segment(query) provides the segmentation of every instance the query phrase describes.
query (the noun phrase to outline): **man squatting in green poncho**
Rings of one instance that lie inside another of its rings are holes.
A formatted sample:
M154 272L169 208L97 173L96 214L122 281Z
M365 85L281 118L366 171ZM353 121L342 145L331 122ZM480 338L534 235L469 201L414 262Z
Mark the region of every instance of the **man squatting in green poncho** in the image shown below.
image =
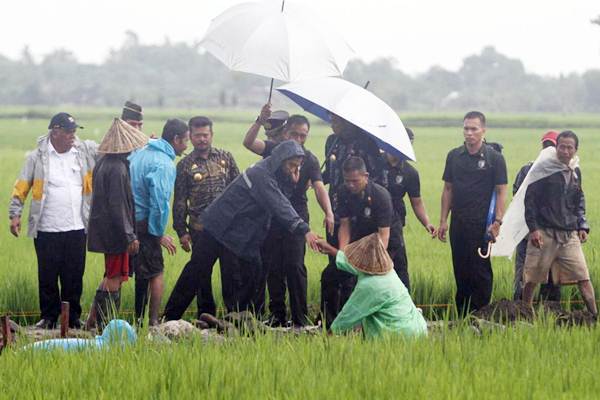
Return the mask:
M378 233L374 233L346 246L343 251L335 248L322 239L317 242L322 252L335 257L338 269L357 276L357 283L350 297L331 325L332 333L339 334L350 331L360 324L366 338L375 338L390 334L399 334L406 337L427 336L427 327L426 322L420 312L414 304L406 288L393 268L393 262L380 239Z

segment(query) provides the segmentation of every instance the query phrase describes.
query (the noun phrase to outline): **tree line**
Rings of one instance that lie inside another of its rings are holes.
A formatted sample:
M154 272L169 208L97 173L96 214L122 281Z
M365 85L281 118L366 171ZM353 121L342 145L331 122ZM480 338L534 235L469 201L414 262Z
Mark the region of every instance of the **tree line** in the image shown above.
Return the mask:
M52 105L67 104L93 106L120 106L124 99L133 99L148 107L243 107L258 107L265 101L269 83L267 78L230 71L211 55L202 51L196 43L172 43L168 40L161 44L142 44L135 33L127 31L125 41L117 48L112 50L102 64L88 64L79 62L73 53L64 49L58 49L36 62L26 46L18 60L12 60L0 54L0 105ZM454 111L477 107L489 111L514 112L600 112L600 68L556 77L546 77L527 72L520 60L501 54L492 47L485 47L479 53L466 57L457 72L434 66L424 73L412 76L402 72L398 62L391 58L381 58L370 62L352 60L345 71L345 78L362 86L370 80L369 88L398 111ZM593 23L600 25L600 16Z

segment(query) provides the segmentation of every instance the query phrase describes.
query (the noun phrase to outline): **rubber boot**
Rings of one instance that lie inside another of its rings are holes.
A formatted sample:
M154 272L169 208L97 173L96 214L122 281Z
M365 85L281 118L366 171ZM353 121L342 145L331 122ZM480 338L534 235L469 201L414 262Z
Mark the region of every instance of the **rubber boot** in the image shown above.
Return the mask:
M120 305L120 291L111 292L107 291L97 290L94 302L96 309L96 314L98 331L102 331L106 325L111 320L117 315Z

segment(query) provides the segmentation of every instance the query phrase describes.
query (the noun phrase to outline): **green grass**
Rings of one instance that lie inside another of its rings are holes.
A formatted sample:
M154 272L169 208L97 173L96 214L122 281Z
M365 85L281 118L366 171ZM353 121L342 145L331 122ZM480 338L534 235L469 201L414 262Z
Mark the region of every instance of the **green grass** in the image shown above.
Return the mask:
M600 331L586 329L558 330L547 325L539 324L533 327L490 332L480 337L465 328L443 332L426 339L408 342L398 338L378 341L364 341L359 337L338 338L325 336L290 338L279 338L273 335L260 336L253 339L239 339L223 344L205 344L199 338L171 345L162 345L142 340L131 348L89 353L66 354L59 352L42 354L29 351L7 352L0 357L1 398L99 398L125 398L318 399L456 399L544 399L549 397L561 399L595 399L600 388L596 355Z
M354 338L317 338L280 339L270 336L254 339L239 339L224 345L206 345L196 341L170 346L162 346L143 342L130 349L90 354L33 356L29 353L7 353L0 357L0 398L112 397L116 393L134 397L289 398L396 398L408 396L412 398L543 398L551 396L562 398L592 398L600 388L595 351L600 338L598 331L585 329L558 330L543 324L532 328L513 329L478 337L463 328L412 343L396 340L373 343ZM489 117L488 140L504 144L510 184L519 168L537 155L542 129L527 128L545 121L558 129L584 125L589 127L574 129L580 137L580 156L592 235L584 248L593 282L598 286L598 252L600 237L594 232L600 218L598 205L600 165L595 158L600 152L597 134L598 116L541 116L501 115ZM449 245L429 238L410 210L405 233L414 301L419 304L452 303L455 289ZM10 235L6 218L6 227L0 230L0 311L34 311L38 309L36 260L32 240L24 236L17 239ZM417 165L421 176L422 192L432 223L438 224L442 169L448 149L461 144L460 115L419 115L420 121L455 120L454 127L426 126L415 128ZM26 151L34 147L36 137L45 133L48 120L12 118L0 118L0 193L4 193L4 204L8 205L12 185L22 164ZM255 113L206 113L216 117L214 145L232 151L242 169L259 159L241 147L241 140ZM494 279L494 299L512 296L513 262L503 259L493 259ZM103 273L102 257L89 253L84 280L83 307L87 310ZM82 137L99 140L110 124L110 111L84 110ZM309 277L309 302L316 306L319 301L320 273L327 263L326 257L307 251L306 263ZM179 250L174 258L165 254L166 298L190 255ZM328 130L323 124L314 124L307 146L321 159ZM159 133L166 113L147 114L144 131ZM311 225L322 232L322 214L310 192ZM123 310L133 309L133 281L124 285ZM576 298L576 291L565 287L564 298ZM172 114L187 118L196 112L180 110ZM215 295L221 292L216 272L214 278ZM497 128L503 124L511 128Z

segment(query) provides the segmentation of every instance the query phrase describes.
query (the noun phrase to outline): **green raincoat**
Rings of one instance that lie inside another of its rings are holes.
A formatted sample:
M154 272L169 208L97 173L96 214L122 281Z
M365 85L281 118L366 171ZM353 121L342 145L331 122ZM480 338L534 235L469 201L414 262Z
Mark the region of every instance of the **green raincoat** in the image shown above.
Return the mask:
M350 264L342 251L338 251L336 261L338 269L352 274L358 277L357 283L350 297L331 326L332 331L337 334L350 331L360 323L366 338L374 338L390 334L398 334L408 337L427 336L427 330L426 321L414 304L406 288L393 270L384 275L370 275L357 270Z

